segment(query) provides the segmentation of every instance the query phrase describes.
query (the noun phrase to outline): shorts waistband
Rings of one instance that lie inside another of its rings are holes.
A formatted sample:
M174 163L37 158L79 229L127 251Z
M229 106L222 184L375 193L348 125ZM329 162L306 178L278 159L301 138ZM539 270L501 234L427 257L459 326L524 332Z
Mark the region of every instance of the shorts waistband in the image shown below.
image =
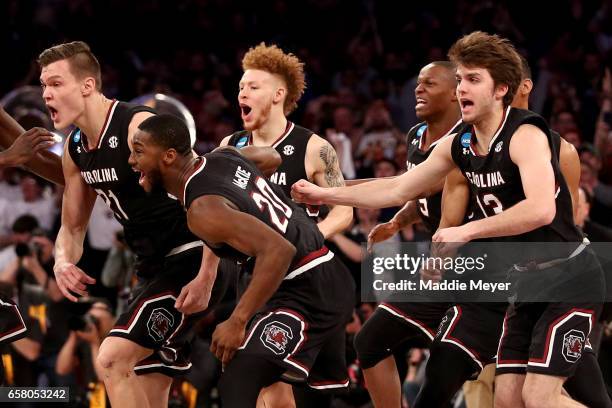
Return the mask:
M582 242L568 257L564 258L559 258L544 262L540 263L530 262L520 265L516 264L513 267L516 271L523 272L531 270L542 270L550 268L561 264L575 257L584 251L591 242L585 237Z

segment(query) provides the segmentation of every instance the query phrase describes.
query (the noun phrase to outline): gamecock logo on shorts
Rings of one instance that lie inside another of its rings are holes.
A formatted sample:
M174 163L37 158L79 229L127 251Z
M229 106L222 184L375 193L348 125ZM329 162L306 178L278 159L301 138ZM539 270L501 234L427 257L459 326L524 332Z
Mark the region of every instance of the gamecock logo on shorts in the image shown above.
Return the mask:
M155 308L151 314L147 323L147 326L149 334L157 343L165 339L174 324L174 318L170 312L164 308Z
M293 334L290 327L278 321L267 323L264 328L260 338L265 347L266 347L278 355L285 353L287 345L292 338L293 340Z
M584 332L578 330L572 329L565 334L563 338L563 345L562 352L563 356L567 362L574 363L580 359L586 338Z

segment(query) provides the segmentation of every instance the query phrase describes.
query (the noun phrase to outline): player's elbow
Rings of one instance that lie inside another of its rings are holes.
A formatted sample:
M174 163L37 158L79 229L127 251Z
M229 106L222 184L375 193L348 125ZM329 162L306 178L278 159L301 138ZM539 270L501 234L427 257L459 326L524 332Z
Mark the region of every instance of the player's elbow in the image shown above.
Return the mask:
M546 205L542 205L534 208L538 208L534 213L534 223L537 224L537 227L548 225L552 223L556 215L556 208L554 200L552 203L547 203Z

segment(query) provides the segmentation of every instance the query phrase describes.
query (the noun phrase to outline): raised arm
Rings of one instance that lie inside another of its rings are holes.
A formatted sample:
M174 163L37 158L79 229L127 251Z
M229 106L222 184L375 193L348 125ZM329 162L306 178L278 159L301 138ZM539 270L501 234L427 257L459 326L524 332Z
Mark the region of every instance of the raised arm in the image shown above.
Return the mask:
M67 149L67 143L62 160L66 183L63 196L61 226L56 240L54 273L58 287L65 297L72 301L78 300L71 292L86 296L86 284L92 284L96 281L85 274L82 270L75 266L82 256L84 239L92 209L96 198L96 193L83 180Z
M334 204L345 205L363 208L383 208L395 206L402 206L408 201L425 196L432 186L442 181L445 176L455 165L451 156L451 147L452 139L448 139L436 146L427 160L409 171L397 177L390 179L379 179L369 182L349 187L320 188L304 180L295 183L292 188L292 196L296 201L314 204Z
M37 151L24 163L24 167L28 170L54 183L64 185L64 180L62 170L62 165L60 157L50 151L42 149ZM7 150L25 130L0 106L0 146Z
M230 360L244 339L246 325L255 312L263 306L278 288L286 273L296 251L295 247L281 235L253 216L239 211L225 198L218 196L203 196L194 201L188 211L188 222L190 230L211 245L227 244L241 252L255 258L255 264L252 279L229 319L216 327L211 345L211 351L225 364Z

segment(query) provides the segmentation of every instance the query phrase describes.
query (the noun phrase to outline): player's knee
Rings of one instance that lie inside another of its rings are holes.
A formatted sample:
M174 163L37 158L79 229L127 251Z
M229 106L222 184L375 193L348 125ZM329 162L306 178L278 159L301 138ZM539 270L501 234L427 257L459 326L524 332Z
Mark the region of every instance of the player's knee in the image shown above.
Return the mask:
M522 398L519 393L518 402L517 397L515 393L508 391L510 390L502 389L496 386L494 394L494 408L513 408L521 405Z
M133 357L133 354L123 348L118 347L112 342L104 342L101 346L98 354L97 361L98 365L104 370L106 374L114 373L118 373L120 372L127 375L132 375L136 362Z
M371 368L390 355L392 350L388 350L382 343L380 339L380 333L371 333L371 331L363 329L357 333L354 340L354 344L358 359L359 359L361 366L365 369Z

